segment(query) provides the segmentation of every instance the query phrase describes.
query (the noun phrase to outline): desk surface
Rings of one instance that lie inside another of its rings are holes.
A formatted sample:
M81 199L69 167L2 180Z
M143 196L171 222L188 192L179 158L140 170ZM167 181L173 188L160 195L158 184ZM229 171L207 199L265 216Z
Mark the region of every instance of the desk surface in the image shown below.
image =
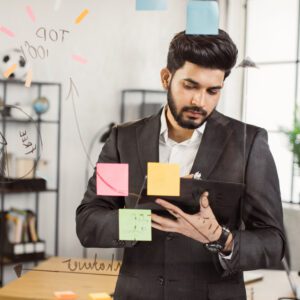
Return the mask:
M114 271L118 268L118 262L115 261L112 268L110 266L111 261L97 260L97 265L91 268L95 261L91 259L82 259L72 258L72 261L66 262L69 258L57 257L53 257L41 263L33 270L27 272L17 279L8 284L0 290L0 300L27 299L45 300L48 299L54 300L54 291L66 291L70 290L74 292L78 295L78 300L84 299L88 299L88 294L100 292L113 293L116 283L118 271ZM49 270L46 272L41 270ZM107 274L110 276L104 275L100 274ZM86 269L90 266L89 270Z
M47 300L54 299L54 291L62 291L71 290L79 296L78 300L88 299L88 293L104 292L112 293L114 290L119 269L118 261L112 265L110 261L97 260L97 264L95 266L95 260L89 259L79 259L73 258L68 261L68 258L57 257L53 257L43 262L33 271L28 271L21 277L8 284L0 290L0 300L26 299ZM276 300L281 296L291 296L291 292L287 277L284 271L278 271L260 270L255 272L261 273L264 277L262 281L246 284L248 300ZM300 279L295 272L293 275L296 281L300 286ZM47 270L51 272L45 272L41 270ZM106 276L101 274L107 274Z

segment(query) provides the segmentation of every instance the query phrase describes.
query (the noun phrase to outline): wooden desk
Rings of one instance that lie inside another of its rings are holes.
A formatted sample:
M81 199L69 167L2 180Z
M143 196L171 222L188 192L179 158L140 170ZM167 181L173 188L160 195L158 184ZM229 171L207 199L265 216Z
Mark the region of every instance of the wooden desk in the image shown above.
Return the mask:
M99 292L113 293L116 283L118 272L114 270L118 268L118 262L115 261L111 272L109 264L112 262L110 261L97 260L97 266L98 271L94 268L86 271L82 264L86 262L85 266L89 266L88 263L93 264L95 260L91 259L81 259L73 258L70 262L70 268L75 271L72 272L68 267L69 263L64 261L68 260L68 258L58 257L53 257L38 265L35 269L36 271L27 271L22 277L15 280L8 284L0 290L0 300L27 299L44 300L55 299L54 294L55 291L62 291L71 290L78 295L78 300L84 300L88 299L88 294ZM38 270L61 271L63 272L48 272L38 271ZM99 275L101 274L109 274L110 276ZM78 274L74 272L85 273L83 274ZM107 270L106 266L109 266L109 270ZM77 265L77 271L74 270Z
M290 287L287 276L285 271L270 270L257 270L259 271L252 271L256 273L261 273L263 276L263 280L253 283L246 285L247 295L247 300L276 300L280 297L291 297L292 295L291 287ZM300 279L296 272L292 272L292 276L296 284L300 285ZM251 289L253 289L253 296L251 299Z
M97 266L98 272L95 268L87 270L83 269L83 263L87 267L89 263L93 266L94 260L90 259L79 259L73 258L69 263L65 261L69 258L56 257L52 257L34 269L38 271L30 271L26 273L19 278L0 289L0 300L19 300L23 299L46 300L54 299L54 291L72 290L79 296L78 300L84 300L88 299L88 294L94 292L103 292L112 293L114 290L118 273L118 262L115 261L112 267L113 270L106 270L111 261L97 260ZM262 281L257 282L246 285L248 300L276 300L280 297L285 296L291 296L291 292L287 277L284 271L276 271L260 270L255 272L261 273L264 277ZM300 285L300 279L294 271L293 276L296 282ZM44 272L37 270L61 271L61 273L57 272ZM253 298L251 298L251 289L253 289ZM108 274L112 276L98 275L100 274ZM78 274L74 272L85 273L83 274ZM68 268L68 264L72 271ZM77 270L74 269L77 265Z

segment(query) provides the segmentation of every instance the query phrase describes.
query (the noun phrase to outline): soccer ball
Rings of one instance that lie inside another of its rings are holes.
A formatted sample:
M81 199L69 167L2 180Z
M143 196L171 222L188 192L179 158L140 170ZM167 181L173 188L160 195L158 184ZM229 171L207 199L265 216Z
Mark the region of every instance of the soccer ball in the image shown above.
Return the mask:
M9 50L1 53L0 56L0 76L3 80L4 78L4 72L8 69L13 65L16 64L17 66L16 70L8 77L11 79L16 79L20 80L24 79L29 69L29 63L25 61L21 53L21 50L17 49L11 49Z

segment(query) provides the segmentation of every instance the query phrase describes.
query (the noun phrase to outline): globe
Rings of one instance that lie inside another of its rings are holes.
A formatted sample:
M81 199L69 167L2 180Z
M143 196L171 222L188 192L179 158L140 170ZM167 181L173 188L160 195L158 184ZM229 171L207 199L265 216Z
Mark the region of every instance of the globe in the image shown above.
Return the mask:
M38 114L42 114L47 112L49 108L49 100L45 97L40 97L42 98L37 98L33 103L33 107L34 111Z

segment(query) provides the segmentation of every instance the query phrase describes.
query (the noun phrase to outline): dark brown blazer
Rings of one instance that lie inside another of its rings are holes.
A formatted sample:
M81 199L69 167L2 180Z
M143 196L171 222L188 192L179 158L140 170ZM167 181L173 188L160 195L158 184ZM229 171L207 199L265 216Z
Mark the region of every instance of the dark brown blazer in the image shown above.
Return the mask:
M215 215L220 216L235 212L241 216L241 222L231 229L234 235L234 249L232 258L228 261L226 271L222 268L217 255L206 251L202 244L179 234L167 233L153 229L152 242L126 242L118 240L118 208L134 207L136 199L134 195L127 197L113 197L97 196L95 174L90 179L83 199L76 212L77 235L84 247L98 247L125 248L123 262L115 293L115 300L215 300L246 299L242 271L270 267L279 263L284 253L284 242L282 210L277 172L267 141L267 132L263 129L237 121L214 111L207 121L206 128L192 168L191 173L200 171L204 179L246 184L242 205L238 206L230 202L218 204L214 209ZM138 194L147 171L147 162L159 162L160 114L131 123L118 126L114 128L101 153L98 162L113 163L129 163L129 189L131 194Z

